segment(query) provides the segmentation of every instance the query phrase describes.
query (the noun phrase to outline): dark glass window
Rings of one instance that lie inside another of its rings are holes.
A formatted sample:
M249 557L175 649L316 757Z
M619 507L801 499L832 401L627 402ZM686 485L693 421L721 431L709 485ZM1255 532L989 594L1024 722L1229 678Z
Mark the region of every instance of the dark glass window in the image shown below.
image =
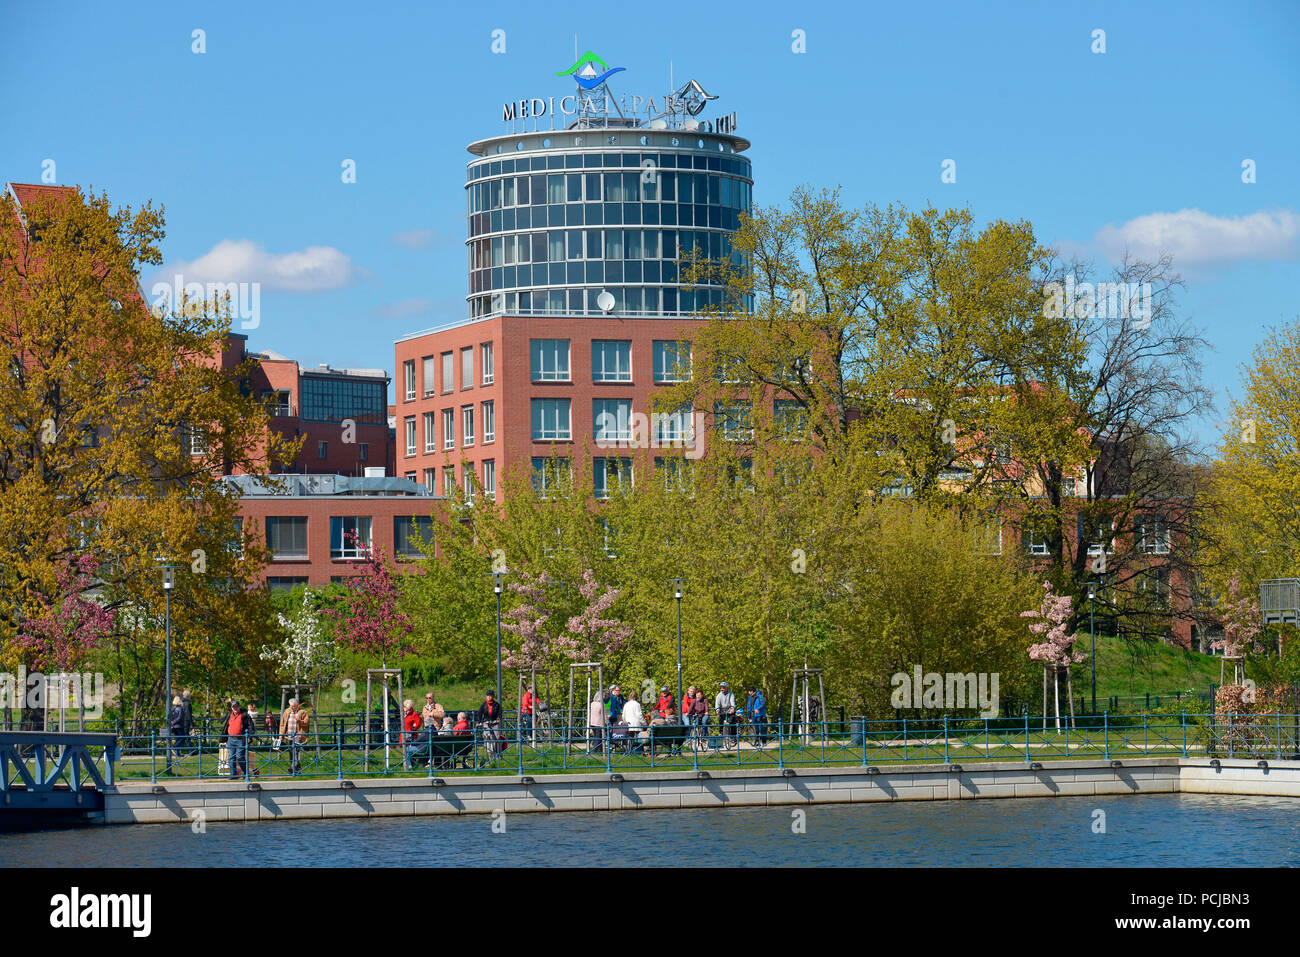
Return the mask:
M381 379L369 381L305 374L302 378L300 401L302 418L311 421L337 422L349 418L359 422L383 424L387 422L387 384Z

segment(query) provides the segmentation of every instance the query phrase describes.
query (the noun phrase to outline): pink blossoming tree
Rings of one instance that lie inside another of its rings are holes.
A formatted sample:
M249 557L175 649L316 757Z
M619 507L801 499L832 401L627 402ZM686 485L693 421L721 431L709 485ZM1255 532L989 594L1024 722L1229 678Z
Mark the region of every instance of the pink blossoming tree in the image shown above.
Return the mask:
M564 629L555 628L556 602L555 591L562 585L545 573L534 574L526 570L519 572L519 580L510 582L509 589L523 599L523 603L507 612L502 629L516 636L519 647L503 652L503 665L535 673L557 670L572 662L599 660L622 649L631 636L631 627L608 615L622 592L610 585L602 590L593 570L586 569L577 590L580 597L578 613L567 618Z
M1257 639L1264 629L1258 601L1253 595L1242 595L1239 579L1233 577L1228 584L1228 596L1224 602L1221 617L1224 631L1223 638L1210 643L1212 650L1222 651L1225 661L1231 658L1234 662L1234 685L1241 686L1244 680L1243 658L1248 647L1254 653L1262 652L1263 648ZM1223 665L1221 661L1221 685L1223 682Z
M351 650L377 657L385 668L389 657L400 658L414 650L406 639L413 630L412 620L400 609L401 597L400 579L383 556L378 554L368 545L362 545L355 535L349 533L349 540L361 553L361 573L346 579L344 585L346 592L338 608L324 610L326 614L337 622L337 643Z
M32 667L37 670L66 672L71 670L112 631L114 615L92 600L85 597L85 593L93 584L99 565L93 556L86 554L59 569L57 595L44 602L40 612L24 621L17 637L17 644L32 655Z
M1019 617L1039 619L1028 627L1033 635L1044 636L1045 640L1030 646L1028 652L1030 659L1044 663L1044 728L1046 724L1047 673L1052 670L1055 698L1055 711L1056 729L1060 730L1061 716L1059 696L1059 674L1065 673L1070 715L1070 725L1074 725L1071 666L1087 659L1088 655L1074 648L1077 634L1067 631L1066 622L1073 616L1073 600L1071 596L1055 594L1051 582L1044 582L1045 594L1039 609L1022 611Z

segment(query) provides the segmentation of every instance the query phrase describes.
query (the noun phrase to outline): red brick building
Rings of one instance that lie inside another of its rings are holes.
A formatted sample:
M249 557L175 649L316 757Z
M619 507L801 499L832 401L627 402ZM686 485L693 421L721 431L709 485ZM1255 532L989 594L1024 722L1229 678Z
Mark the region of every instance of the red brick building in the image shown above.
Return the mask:
M388 374L384 370L336 369L327 365L305 370L296 361L269 351L248 352L246 335L231 332L219 361L223 369L235 370L248 359L253 360L253 370L243 386L270 407L272 414L271 428L288 439L304 438L303 446L294 461L272 463L272 471L363 476L367 469L382 469L382 475L393 475L393 461L387 413Z
M242 493L240 503L247 533L263 534L273 557L262 575L271 587L290 588L296 585L324 585L356 574L362 546L368 546L404 568L404 562L423 557L416 543L432 535L431 504L434 498L425 488L405 480L388 477L356 477L336 475L284 475L277 480L286 487L280 490L249 476L230 476L224 480Z
M550 459L568 460L576 481L592 482L598 492L612 481L627 481L626 467L645 468L651 458L684 453L671 445L689 425L674 419L656 423L665 448L632 450L633 440L634 415L650 416L652 391L677 376L689 357L683 353L681 366L672 360L682 351L676 338L700 325L700 320L623 317L498 316L408 337L396 342L396 472L444 495L452 488L494 495L502 477L516 467L536 468L538 482L548 480L543 462Z

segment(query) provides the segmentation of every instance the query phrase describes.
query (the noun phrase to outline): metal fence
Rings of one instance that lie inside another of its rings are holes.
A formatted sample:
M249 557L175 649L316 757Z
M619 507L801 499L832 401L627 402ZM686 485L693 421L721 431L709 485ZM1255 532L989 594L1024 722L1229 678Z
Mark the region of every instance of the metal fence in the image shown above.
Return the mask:
M298 735L293 741L254 735L222 743L218 736L203 734L172 740L157 734L119 739L118 780L173 778L187 779L300 777L337 779L486 772L521 775L572 771L679 770L940 763L1175 756L1208 756L1300 759L1300 714L1180 715L1125 718L1106 715L1063 719L1058 729L1055 718L883 720L852 718L849 722L789 725L782 721L721 726L668 725L630 731L622 728L473 729L456 734L402 735L339 728Z

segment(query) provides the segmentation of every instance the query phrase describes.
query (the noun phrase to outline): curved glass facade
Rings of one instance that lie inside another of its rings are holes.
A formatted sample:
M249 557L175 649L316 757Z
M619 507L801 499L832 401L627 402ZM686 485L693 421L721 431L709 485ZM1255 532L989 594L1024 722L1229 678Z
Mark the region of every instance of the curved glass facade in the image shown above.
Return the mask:
M742 212L751 209L752 174L749 160L737 153L749 143L729 135L668 131L588 129L520 134L482 141L469 147L478 156L467 167L469 318L508 315L676 316L723 304L723 288L703 285L688 289L679 282L678 258L695 249L714 261L728 257L742 266L730 243ZM596 300L603 291L614 297L612 310L602 310Z

